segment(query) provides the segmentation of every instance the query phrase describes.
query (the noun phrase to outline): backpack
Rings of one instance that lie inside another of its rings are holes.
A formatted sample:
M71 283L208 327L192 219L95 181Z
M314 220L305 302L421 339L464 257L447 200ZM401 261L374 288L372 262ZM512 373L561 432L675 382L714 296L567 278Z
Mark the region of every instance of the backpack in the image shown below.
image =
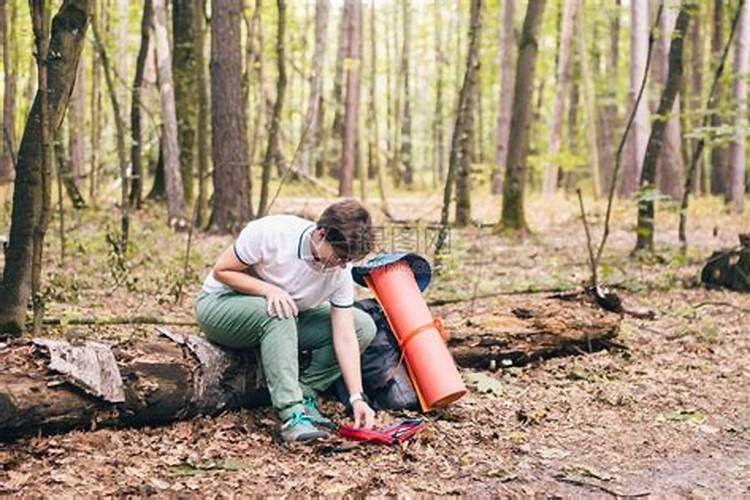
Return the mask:
M391 330L382 308L375 299L364 299L355 302L354 306L370 315L374 321L377 329L376 334L372 342L362 354L361 363L363 390L369 402L374 409L385 410L398 410L403 409L416 410L420 408L418 398L408 374L397 339ZM335 397L349 408L348 399L349 395L342 378L339 378L333 387Z

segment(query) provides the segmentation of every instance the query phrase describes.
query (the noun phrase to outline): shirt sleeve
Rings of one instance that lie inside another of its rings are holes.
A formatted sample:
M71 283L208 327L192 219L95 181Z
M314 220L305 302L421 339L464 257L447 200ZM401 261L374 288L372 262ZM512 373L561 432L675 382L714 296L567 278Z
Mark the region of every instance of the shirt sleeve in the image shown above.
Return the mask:
M341 277L339 278L337 286L329 298L330 303L332 307L341 308L348 308L353 306L354 296L353 281L349 266L347 269L341 273Z
M263 219L258 219L247 224L233 244L234 254L238 260L247 266L250 266L263 260L263 256L264 242L267 237L265 225Z

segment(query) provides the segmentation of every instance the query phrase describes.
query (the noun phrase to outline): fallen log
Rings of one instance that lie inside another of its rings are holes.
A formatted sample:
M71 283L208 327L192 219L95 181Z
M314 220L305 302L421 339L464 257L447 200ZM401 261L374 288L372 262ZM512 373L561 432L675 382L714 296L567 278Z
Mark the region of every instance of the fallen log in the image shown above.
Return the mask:
M256 407L269 404L269 398L255 353L226 351L196 335L183 335L159 326L159 335L143 339L132 339L111 345L89 340L42 339L16 340L0 345L0 441L22 436L84 428L156 425L200 415L213 415L243 407ZM533 297L503 298L503 304L484 314L447 326L452 335L449 346L457 363L463 367L487 369L519 365L553 356L602 349L617 333L621 316L601 309L583 299L576 301Z

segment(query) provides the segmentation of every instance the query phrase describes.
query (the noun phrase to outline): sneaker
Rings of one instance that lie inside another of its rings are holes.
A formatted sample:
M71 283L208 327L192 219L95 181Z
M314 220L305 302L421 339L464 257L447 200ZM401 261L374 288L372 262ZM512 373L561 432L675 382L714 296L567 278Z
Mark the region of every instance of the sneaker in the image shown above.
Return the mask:
M326 437L326 433L319 430L313 425L310 417L302 413L296 412L284 422L281 428L281 438L286 442L301 442L314 440Z
M303 403L306 415L314 425L322 427L331 430L336 429L336 424L320 412L317 403L317 398L311 397L304 397Z

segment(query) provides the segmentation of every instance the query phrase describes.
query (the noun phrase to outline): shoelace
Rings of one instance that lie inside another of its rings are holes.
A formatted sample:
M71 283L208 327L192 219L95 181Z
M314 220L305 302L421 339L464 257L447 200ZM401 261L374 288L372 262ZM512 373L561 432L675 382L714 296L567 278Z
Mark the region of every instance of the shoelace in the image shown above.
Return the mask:
M311 419L308 415L299 412L295 412L284 424L284 428L294 426L300 424L313 424Z

